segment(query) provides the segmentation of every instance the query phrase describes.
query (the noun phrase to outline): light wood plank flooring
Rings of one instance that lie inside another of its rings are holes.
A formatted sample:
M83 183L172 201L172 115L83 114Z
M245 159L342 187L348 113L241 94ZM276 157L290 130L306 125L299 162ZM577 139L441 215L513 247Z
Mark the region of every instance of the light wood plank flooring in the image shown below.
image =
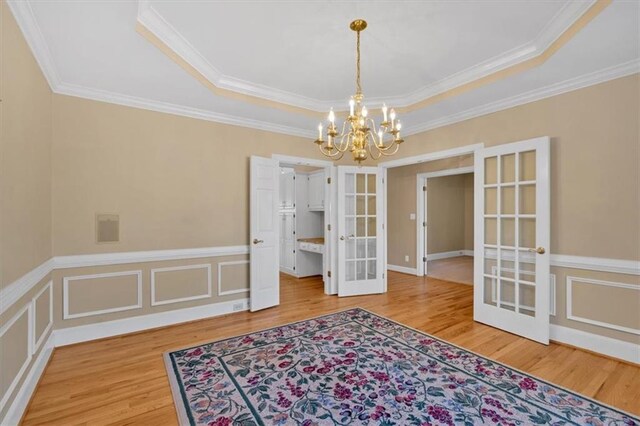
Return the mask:
M427 275L430 277L446 281L471 285L473 284L473 271L474 265L472 256L461 256L455 257L428 261L427 266Z
M236 335L340 310L359 306L441 338L632 413L640 414L640 367L627 364L572 348L555 344L545 346L472 321L472 287L425 278L390 272L388 294L342 298L323 295L321 279L317 277L298 280L282 275L281 306L256 313L243 312L130 335L59 348L54 353L25 416L23 424L72 425L80 424L97 425L171 425L177 422L169 386L161 354L168 350Z

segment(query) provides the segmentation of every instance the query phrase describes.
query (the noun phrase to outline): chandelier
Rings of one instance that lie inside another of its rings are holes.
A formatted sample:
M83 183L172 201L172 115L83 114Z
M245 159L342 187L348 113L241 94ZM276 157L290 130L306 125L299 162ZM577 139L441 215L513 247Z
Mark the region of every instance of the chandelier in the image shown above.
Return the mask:
M370 157L375 160L384 155L388 156L396 153L403 140L400 135L401 125L400 121L396 119L396 113L394 109L388 110L386 104L382 105L383 120L377 128L374 120L368 116L369 112L363 102L364 96L362 92L360 78L360 34L367 26L367 21L358 19L350 23L350 29L356 32L357 36L356 51L356 92L349 101L349 115L342 125L342 129L339 134L336 126L336 116L332 107L328 115L328 123L326 133L326 142L323 138L323 126L322 121L318 127L318 138L315 142L318 146L322 154L335 160L340 160L347 151L351 152L354 161L360 163Z

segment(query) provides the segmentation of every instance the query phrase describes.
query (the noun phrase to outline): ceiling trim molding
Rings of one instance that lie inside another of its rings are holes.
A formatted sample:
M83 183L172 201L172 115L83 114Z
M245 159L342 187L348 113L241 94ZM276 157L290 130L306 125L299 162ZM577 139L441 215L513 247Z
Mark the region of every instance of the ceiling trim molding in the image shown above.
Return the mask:
M573 78L541 88L472 108L459 113L453 114L418 125L408 127L404 132L406 136L413 135L470 119L515 107L583 88L630 75L640 73L640 58L625 63Z
M561 39L568 34L570 38L578 32L571 30L575 27L580 29L601 11L610 4L612 0L589 0L567 2L532 41L524 44L410 93L382 99L368 98L367 103L373 108L380 107L383 102L393 106L400 112L409 112L491 82L511 75L539 65L556 51L554 43L564 44ZM335 111L342 111L343 99L323 101L224 75L212 64L174 27L153 8L150 0L138 0L138 13L137 24L138 32L198 79L219 95L228 96L230 92L247 96L244 100L252 101L269 102L269 106L283 108L277 104L282 104L301 109L293 112L325 112L334 105L339 108Z
M314 131L257 120L230 115L153 100L147 99L96 89L65 83L60 83L55 92L59 94L82 98L130 107L154 111L225 124L307 138L314 138Z
M315 116L324 109L318 109L316 100L285 91L249 82L223 74L212 64L179 32L159 13L152 6L149 0L138 0L138 10L136 30L142 36L157 47L162 52L201 82L217 95L237 98L238 94L243 95L241 100L262 105ZM275 103L283 105L287 107L275 105Z
M53 92L60 82L56 67L52 55L41 31L29 2L24 0L7 0L7 3L32 52L44 75L44 76Z

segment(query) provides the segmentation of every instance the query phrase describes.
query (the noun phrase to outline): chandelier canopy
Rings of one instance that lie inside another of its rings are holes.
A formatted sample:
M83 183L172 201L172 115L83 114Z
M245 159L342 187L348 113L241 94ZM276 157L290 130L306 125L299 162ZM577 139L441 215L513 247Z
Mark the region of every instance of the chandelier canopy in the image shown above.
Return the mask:
M318 138L315 142L318 146L322 154L335 160L340 160L347 151L351 152L354 161L360 163L370 157L375 160L384 155L388 156L396 153L403 140L400 135L401 123L396 117L395 109L388 109L385 103L382 107L383 119L378 128L373 118L369 117L369 112L363 102L364 98L361 87L360 74L360 34L367 26L367 21L358 19L350 23L350 29L356 32L357 36L356 49L356 92L349 101L349 115L343 123L341 132L338 133L336 125L336 116L332 107L328 115L328 123L326 133L326 142L323 138L323 126L322 121L318 127Z

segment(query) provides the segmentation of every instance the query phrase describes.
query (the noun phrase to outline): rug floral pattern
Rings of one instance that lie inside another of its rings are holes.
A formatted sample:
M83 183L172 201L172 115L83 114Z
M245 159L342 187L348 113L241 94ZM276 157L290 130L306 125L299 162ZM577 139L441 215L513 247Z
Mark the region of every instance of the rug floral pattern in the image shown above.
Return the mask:
M586 398L562 389L361 309L347 311L165 354L176 404L182 404L181 423L218 426L237 425L476 425L640 425L640 420Z

